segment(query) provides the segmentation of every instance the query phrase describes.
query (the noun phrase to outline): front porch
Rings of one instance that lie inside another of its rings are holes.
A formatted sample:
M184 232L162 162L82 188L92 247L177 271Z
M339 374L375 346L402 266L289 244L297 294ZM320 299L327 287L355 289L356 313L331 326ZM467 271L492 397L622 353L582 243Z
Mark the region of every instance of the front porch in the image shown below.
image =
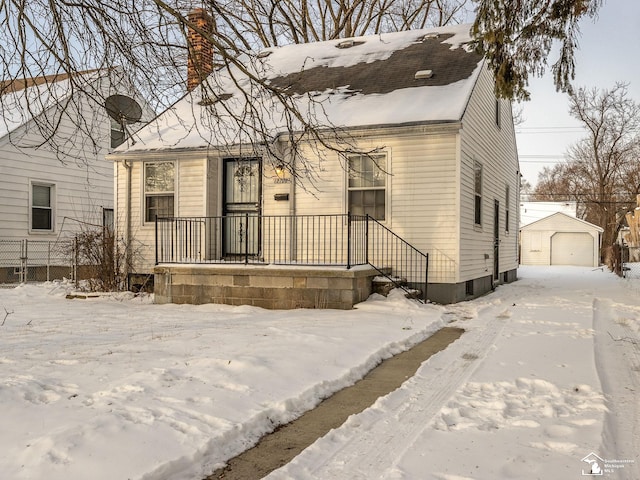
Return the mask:
M367 299L372 292L372 280L380 273L372 267L360 266L349 269L334 267L300 267L264 265L174 264L155 267L155 302L160 304L169 303L181 303L194 304L215 303L233 305L250 305L270 309L321 308L338 309L351 309L354 305Z
M419 251L371 217L351 215L273 216L244 214L217 217L161 218L156 219L156 266L154 270L156 303L219 303L281 309L300 308L333 308L348 309L367 298L373 291L372 280L378 276L384 276L397 287L402 288L424 303L427 299L428 255Z

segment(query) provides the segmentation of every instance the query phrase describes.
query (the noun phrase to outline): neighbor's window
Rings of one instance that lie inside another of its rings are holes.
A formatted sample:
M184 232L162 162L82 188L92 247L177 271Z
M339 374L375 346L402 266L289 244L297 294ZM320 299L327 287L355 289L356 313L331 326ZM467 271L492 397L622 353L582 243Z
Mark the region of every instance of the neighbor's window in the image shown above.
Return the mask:
M111 148L115 148L124 143L126 137L126 133L123 125L116 121L111 118L111 123L110 136L111 140L110 145L111 143Z
M357 215L368 215L377 220L385 220L387 163L386 154L372 154L370 155L354 155L348 157L348 208L350 213Z
M510 211L510 189L509 185L506 185L505 188L505 232L509 233Z
M174 162L154 162L154 163L144 163L144 184L145 206L145 222L154 222L157 217L172 217L174 214L174 197L175 167Z
M482 209L482 165L478 162L474 162L474 222L477 226L482 224L482 215L481 217Z
M54 185L32 184L31 187L31 230L48 231L53 231L53 201Z
M102 226L107 229L111 231L115 230L114 229L114 209L112 208L104 208L103 206L103 222Z

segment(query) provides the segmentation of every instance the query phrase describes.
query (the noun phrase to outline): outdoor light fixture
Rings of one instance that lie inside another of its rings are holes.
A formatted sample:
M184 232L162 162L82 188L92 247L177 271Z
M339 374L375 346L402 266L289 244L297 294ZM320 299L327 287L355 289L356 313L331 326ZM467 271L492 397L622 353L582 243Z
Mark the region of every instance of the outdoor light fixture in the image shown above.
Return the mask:
M279 164L275 166L275 172L277 177L282 179L285 175L285 168L283 164Z

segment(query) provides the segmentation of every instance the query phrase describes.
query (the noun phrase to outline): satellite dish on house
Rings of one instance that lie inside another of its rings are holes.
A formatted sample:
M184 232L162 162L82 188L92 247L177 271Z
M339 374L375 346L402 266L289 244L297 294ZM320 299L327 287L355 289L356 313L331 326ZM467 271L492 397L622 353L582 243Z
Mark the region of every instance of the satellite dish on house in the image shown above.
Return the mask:
M105 101L105 107L109 116L121 125L132 124L140 121L142 114L142 109L138 102L128 96L116 94L108 97Z

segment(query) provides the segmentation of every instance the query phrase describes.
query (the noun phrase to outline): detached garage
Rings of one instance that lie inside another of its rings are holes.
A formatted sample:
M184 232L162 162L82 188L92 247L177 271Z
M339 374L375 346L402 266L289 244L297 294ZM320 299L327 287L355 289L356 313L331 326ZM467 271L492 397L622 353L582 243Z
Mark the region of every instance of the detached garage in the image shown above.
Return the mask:
M599 253L602 228L574 217L558 212L520 228L520 265L568 265L597 267L599 263Z

